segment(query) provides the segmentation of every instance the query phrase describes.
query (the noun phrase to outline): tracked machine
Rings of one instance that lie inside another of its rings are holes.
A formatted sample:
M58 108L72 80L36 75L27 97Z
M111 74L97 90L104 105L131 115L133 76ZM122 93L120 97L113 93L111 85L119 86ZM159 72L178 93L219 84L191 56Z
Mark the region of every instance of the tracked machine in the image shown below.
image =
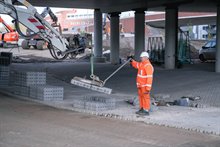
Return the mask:
M86 47L86 43L91 42L87 40L86 41L86 37L81 37L81 36L74 35L68 38L63 37L55 28L44 19L44 15L39 14L36 9L30 3L25 0L4 0L0 2L0 14L6 14L11 16L14 20L16 29L19 34L27 39L38 35L48 44L48 48L52 56L56 59L66 59L69 55L74 56L83 51ZM89 89L100 92L108 94L112 94L112 89L104 87L106 82L131 60L131 59L128 60L104 80L102 80L97 76L94 73L93 51L92 49L91 60L91 72L90 79L87 79L78 77L74 77L70 82L72 84ZM23 34L20 28L20 23L25 26L33 32L33 34ZM14 4L18 2L22 5L26 7L19 7Z
M86 47L90 45L89 42L91 41L84 41L84 42L80 44L81 40L74 35L69 37L70 38L66 38L61 35L59 31L46 21L42 15L38 13L35 7L33 7L30 3L25 0L1 0L0 3L0 14L6 14L10 16L14 19L15 28L19 35L27 39L31 39L33 37L37 35L44 40L47 44L49 50L52 57L58 60L66 59L70 54L72 55L76 55L85 50ZM32 34L25 34L21 31L20 24L24 25L25 27L33 32ZM20 7L15 4L18 4L25 7ZM82 36L82 39L86 40L86 36L84 39Z

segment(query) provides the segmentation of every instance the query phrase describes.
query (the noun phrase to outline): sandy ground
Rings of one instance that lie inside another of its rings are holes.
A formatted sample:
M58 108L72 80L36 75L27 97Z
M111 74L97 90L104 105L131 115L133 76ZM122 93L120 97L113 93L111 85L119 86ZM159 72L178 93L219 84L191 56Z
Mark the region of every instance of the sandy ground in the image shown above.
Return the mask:
M71 111L65 111L53 108L28 101L17 100L1 94L0 105L0 146L3 147L56 147L104 147L102 146L111 147L164 147L199 147L218 147L220 143L220 138L216 136L202 134L178 129L162 127L140 123L129 122L92 116Z

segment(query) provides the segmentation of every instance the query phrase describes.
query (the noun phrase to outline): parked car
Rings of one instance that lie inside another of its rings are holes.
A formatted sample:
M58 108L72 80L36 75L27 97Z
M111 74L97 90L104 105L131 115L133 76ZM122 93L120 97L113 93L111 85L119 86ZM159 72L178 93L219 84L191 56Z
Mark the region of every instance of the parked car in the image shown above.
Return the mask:
M199 50L199 59L204 62L204 61L211 60L215 60L216 48L216 40L215 39L208 41L203 47L202 45L202 49Z

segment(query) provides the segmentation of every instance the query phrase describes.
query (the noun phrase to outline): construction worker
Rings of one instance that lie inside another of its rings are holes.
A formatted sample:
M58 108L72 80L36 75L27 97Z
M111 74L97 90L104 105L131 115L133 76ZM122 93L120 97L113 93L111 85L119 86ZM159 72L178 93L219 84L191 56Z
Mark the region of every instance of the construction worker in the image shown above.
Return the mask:
M154 69L150 61L149 60L149 54L146 52L142 52L140 56L141 58L141 62L138 62L132 59L131 61L131 65L135 68L138 69L137 78L136 80L137 84L139 99L140 106L140 110L136 112L136 114L145 115L149 115L150 105L150 93L152 86L153 79L153 75Z

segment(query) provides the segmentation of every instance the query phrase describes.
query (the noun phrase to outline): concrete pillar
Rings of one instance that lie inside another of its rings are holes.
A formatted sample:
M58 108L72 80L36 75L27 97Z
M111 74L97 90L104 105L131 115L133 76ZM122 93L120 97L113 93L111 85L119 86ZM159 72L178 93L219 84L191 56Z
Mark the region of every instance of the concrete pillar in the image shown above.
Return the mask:
M216 47L216 56L215 71L218 73L220 73L220 5L218 5L217 8L217 19L216 23L217 21L216 28L217 26L216 35L216 44L217 42Z
M110 34L110 39L111 51L110 60L112 64L119 64L119 52L120 44L119 46L120 41L119 38L120 40L119 24L119 14L121 13L111 13L110 16L110 29L111 27Z
M102 20L102 14L100 10L101 9L95 9L94 12L94 62L105 62L105 58L103 56L103 50L102 52L103 46L103 41L102 43L103 38L102 29L103 31Z
M176 7L167 7L166 9L165 32L165 68L168 69L175 69L176 51L178 42L178 8Z
M135 15L135 59L138 60L140 59L140 55L145 49L145 14L144 10L136 10Z

